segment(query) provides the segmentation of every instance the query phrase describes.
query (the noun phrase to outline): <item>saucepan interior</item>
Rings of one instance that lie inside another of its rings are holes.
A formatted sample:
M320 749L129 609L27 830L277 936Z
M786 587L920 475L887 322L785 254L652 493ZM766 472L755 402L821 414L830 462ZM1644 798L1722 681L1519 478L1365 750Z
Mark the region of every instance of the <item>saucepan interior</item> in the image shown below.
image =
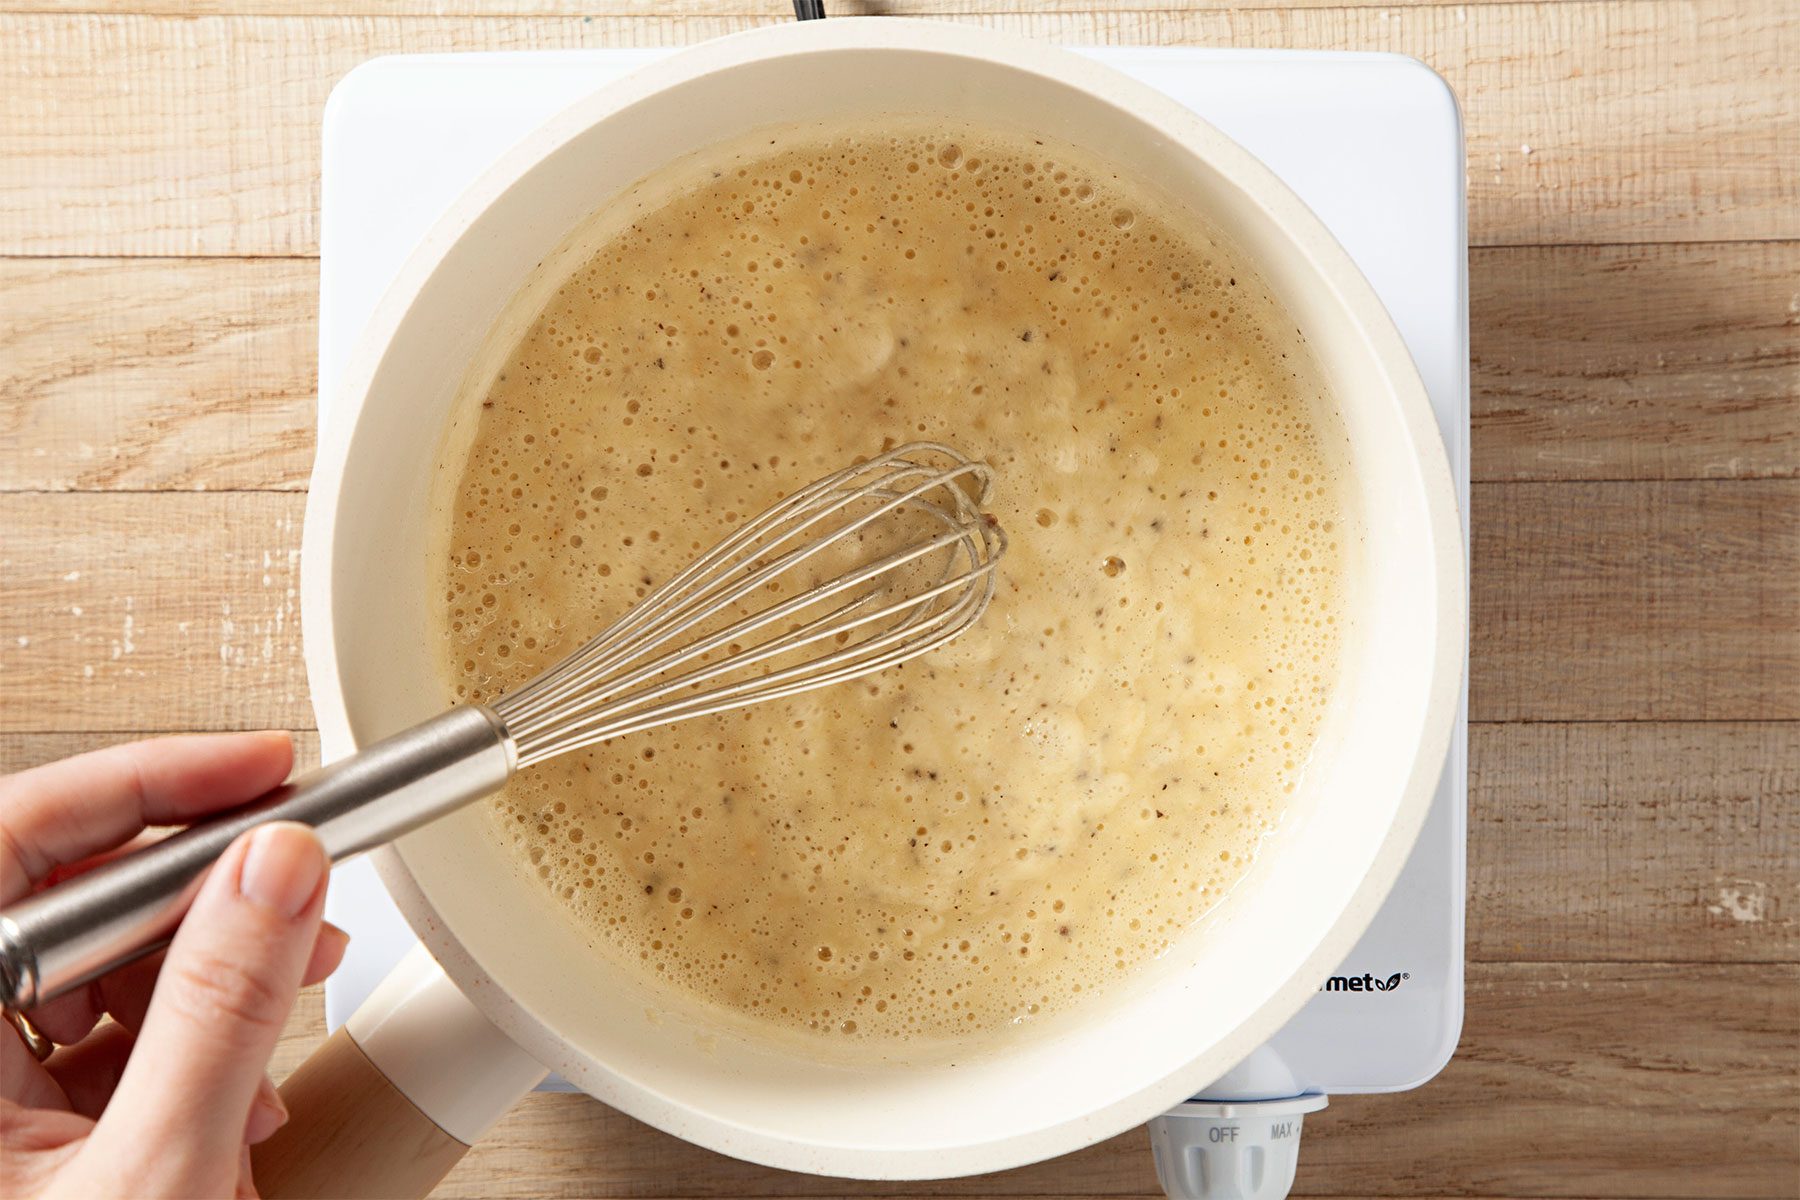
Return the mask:
M1417 374L1373 293L1312 215L1248 154L1167 100L1075 57L981 31L911 22L849 20L764 30L692 49L581 102L524 142L445 217L397 281L347 378L365 396L356 422L324 443L307 533L306 640L323 730L364 742L432 714L443 702L424 614L436 599L426 568L437 456L471 418L457 403L461 383L499 315L574 226L630 184L677 157L797 115L980 114L1079 144L1160 187L1239 246L1279 295L1318 357L1342 412L1363 536L1354 553L1345 658L1336 709L1284 830L1214 921L1117 993L1045 1031L981 1054L871 1063L832 1061L747 1035L612 971L485 835L481 814L469 810L413 835L381 856L384 876L416 929L478 1006L547 1065L607 1102L678 1135L727 1153L795 1169L854 1176L925 1177L991 1170L1064 1152L1139 1122L1224 1072L1297 1009L1365 927L1411 847L1447 743L1460 669L1463 620L1460 549L1449 475Z

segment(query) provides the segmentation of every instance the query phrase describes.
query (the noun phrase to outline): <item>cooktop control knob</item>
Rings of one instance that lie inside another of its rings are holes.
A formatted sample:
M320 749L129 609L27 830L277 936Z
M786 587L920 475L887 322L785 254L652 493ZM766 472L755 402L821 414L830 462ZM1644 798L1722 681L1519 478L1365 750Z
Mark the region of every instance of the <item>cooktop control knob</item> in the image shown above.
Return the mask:
M1152 1120L1148 1126L1159 1181L1170 1200L1284 1200L1294 1182L1304 1114L1325 1108L1328 1097L1316 1094L1284 1099L1232 1102L1189 1101Z

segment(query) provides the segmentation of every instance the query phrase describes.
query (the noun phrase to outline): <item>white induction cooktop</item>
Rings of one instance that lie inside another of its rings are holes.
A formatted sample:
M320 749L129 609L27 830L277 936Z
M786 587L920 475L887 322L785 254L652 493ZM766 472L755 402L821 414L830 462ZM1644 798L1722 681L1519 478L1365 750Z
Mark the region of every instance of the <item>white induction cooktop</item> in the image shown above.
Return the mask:
M1456 102L1440 78L1416 61L1391 55L1166 48L1076 48L1078 52L1132 75L1184 103L1263 159L1314 209L1360 265L1391 312L1423 375L1443 434L1467 523L1469 410L1463 141ZM577 99L669 51L660 49L396 56L364 63L337 84L326 107L323 136L319 365L320 423L349 419L337 388L344 364L378 300L420 237L459 193L522 136ZM1467 721L1465 704L1437 796L1416 848L1382 912L1331 981L1277 1036L1205 1096L1226 1101L1411 1088L1434 1076L1452 1054L1462 1024ZM343 967L327 984L327 1021L335 1029L415 941L369 864L358 859L335 869L326 915L354 935ZM326 744L326 760L348 753L349 745Z

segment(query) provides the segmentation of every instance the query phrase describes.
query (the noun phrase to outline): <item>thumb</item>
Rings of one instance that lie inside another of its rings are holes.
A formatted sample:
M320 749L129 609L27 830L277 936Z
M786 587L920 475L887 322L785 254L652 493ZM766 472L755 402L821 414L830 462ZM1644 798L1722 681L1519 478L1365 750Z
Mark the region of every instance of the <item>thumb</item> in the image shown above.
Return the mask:
M328 863L315 833L301 824L275 823L254 830L235 841L209 874L170 947L133 1054L89 1144L115 1164L140 1173L133 1181L139 1192L228 1193L235 1181L249 1117L270 1057L292 1007L319 930Z

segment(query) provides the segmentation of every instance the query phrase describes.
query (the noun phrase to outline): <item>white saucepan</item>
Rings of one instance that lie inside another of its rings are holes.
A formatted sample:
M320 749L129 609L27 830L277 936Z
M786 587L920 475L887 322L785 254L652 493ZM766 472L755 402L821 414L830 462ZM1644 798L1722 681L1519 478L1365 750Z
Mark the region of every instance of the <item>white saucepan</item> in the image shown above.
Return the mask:
M426 570L434 471L467 368L502 310L570 230L630 184L674 159L757 128L817 116L944 112L1036 129L1088 148L1189 206L1243 250L1306 334L1342 411L1365 536L1354 555L1339 703L1285 827L1213 924L1123 987L1046 1032L965 1060L861 1065L818 1061L708 1027L704 1015L611 970L484 830L482 814L464 810L378 852L381 875L432 957L416 956L286 1087L296 1119L257 1155L258 1180L273 1194L423 1193L546 1068L648 1124L723 1153L795 1170L853 1177L924 1178L991 1171L1066 1153L1142 1122L1218 1078L1290 1018L1352 946L1393 883L1421 823L1448 744L1463 662L1466 619L1462 552L1450 474L1424 390L1400 337L1369 285L1311 212L1257 160L1186 110L1119 74L1055 49L971 28L875 18L775 26L694 47L595 92L525 139L452 207L413 255L381 305L344 378L355 420L327 430L315 468L304 539L303 606L307 663L324 746L337 753L430 717L443 703L426 613L438 602Z

